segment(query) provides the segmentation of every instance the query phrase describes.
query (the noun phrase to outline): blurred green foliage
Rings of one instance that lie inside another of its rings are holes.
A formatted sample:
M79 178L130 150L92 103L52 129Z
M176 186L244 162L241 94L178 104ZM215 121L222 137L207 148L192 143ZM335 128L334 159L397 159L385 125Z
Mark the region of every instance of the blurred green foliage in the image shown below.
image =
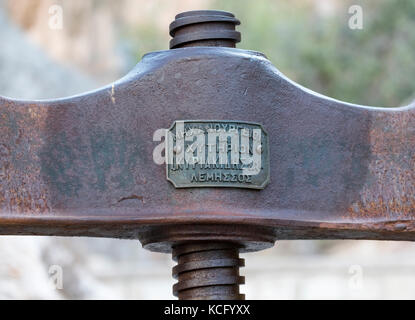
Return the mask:
M243 23L238 29L242 32L243 41L237 47L264 52L279 70L298 83L313 90L337 99L360 104L383 106L398 106L406 104L415 99L415 0L367 0L323 1L319 4L317 0L279 0L212 0L210 8L233 12ZM139 48L141 54L149 51L166 49L166 34L154 35L154 29L138 30L137 38L149 42L149 46ZM354 30L349 28L349 7L353 5L360 5L363 10L363 30Z

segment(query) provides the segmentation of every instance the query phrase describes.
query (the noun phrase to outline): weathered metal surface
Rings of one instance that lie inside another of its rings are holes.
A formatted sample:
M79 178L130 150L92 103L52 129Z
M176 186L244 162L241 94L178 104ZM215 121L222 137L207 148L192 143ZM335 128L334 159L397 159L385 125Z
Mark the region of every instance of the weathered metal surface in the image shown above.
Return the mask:
M27 234L73 236L95 236L140 239L149 244L147 236L159 228L165 229L196 225L214 229L217 225L268 228L274 239L374 239L415 240L415 105L391 109L385 109L348 104L316 94L292 82L284 76L260 53L232 48L190 47L147 54L129 75L112 85L84 95L57 100L27 102L0 98L0 234ZM204 188L176 189L166 178L166 167L153 162L153 152L160 142L152 140L156 130L165 128L180 119L250 122L259 123L267 130L269 141L270 183L263 191L232 188ZM209 235L188 236L188 229L179 239L208 239ZM154 250L166 251L166 246L154 246Z
M256 189L264 189L269 182L270 174L269 147L269 141L267 133L260 124L232 121L192 121L177 121L169 130L167 135L166 160L167 178L177 188L216 187L226 187Z

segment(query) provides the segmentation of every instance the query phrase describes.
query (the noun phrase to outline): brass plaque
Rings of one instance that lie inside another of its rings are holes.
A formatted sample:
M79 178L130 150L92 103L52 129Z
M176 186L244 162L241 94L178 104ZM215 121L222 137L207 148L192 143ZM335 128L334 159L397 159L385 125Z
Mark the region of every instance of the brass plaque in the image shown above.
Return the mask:
M269 139L268 134L260 124L236 121L176 121L167 132L166 139L166 149L167 179L177 188L222 187L264 189L268 183L270 178Z

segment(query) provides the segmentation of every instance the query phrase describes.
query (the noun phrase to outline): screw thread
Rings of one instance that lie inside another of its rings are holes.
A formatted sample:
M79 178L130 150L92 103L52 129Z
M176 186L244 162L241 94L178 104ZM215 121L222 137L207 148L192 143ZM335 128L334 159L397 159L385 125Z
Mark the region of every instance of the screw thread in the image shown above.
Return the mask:
M244 266L244 260L239 258L239 246L232 243L223 242L217 243L203 242L177 245L173 249L173 259L179 263L173 269L173 277L179 281L173 287L173 294L181 300L244 300L245 296L240 293L239 286L245 283L245 278L239 274L239 268Z
M241 39L241 34L235 30L236 25L240 25L240 21L231 13L213 10L201 10L197 11L190 11L182 13L176 16L175 21L170 24L170 34L173 38L170 43L170 49L185 47L202 46L230 47L234 48Z

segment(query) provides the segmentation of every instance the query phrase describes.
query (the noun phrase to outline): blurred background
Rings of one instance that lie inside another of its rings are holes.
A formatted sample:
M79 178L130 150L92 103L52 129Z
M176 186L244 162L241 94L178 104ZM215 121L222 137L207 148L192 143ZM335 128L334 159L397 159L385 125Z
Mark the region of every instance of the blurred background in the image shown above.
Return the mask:
M405 105L415 100L415 0L285 0L179 0L0 0L0 95L16 98L33 99L55 98L85 92L117 80L129 71L146 52L168 49L168 27L176 14L186 10L217 9L233 12L241 21L242 43L237 47L264 52L281 72L302 85L325 95L354 103L390 107ZM145 252L138 242L103 239L24 237L0 237L0 299L172 299L171 287L174 282L170 275L173 264L169 256ZM250 299L415 299L415 244L403 242L347 241L281 241L271 250L245 256L248 266L241 271L248 279L242 290Z

